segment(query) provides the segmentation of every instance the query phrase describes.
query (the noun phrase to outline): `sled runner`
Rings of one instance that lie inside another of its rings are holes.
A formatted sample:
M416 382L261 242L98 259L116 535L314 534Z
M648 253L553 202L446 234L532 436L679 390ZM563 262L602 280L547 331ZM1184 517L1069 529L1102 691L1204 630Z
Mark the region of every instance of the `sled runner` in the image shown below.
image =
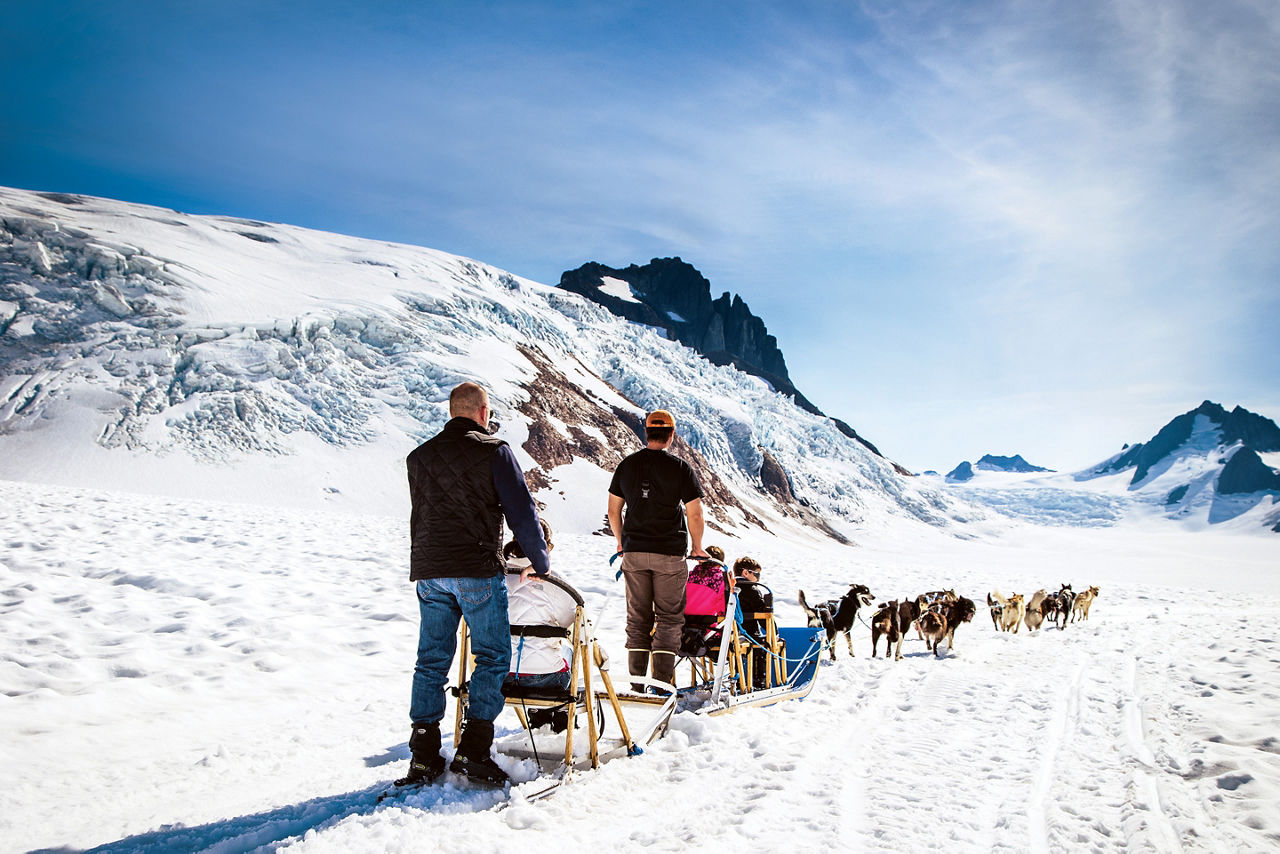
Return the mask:
M539 594L550 602L553 610L573 616L563 621L511 624L512 644L519 650L523 642L553 641L567 645L568 688L562 689L506 684L504 688L506 706L514 709L523 731L520 735L495 739L494 750L507 755L534 759L548 773L563 767L563 777L575 769L594 768L617 756L634 755L664 733L675 707L675 687L646 678L628 677L629 682L643 682L658 690L656 694L620 693L615 689L609 671L610 660L594 636L592 622L586 617L583 598L572 586L558 577L550 576L539 582ZM459 653L455 747L465 718L472 661L469 631L464 619L460 627ZM578 734L585 729L585 748L580 756Z

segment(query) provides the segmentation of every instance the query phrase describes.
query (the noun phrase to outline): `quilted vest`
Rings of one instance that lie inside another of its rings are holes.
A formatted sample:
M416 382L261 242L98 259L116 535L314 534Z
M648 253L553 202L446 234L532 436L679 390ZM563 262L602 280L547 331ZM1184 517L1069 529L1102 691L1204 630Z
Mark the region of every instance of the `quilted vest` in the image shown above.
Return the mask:
M484 432L471 418L452 418L440 433L417 448L407 459L412 504L411 519L411 580L445 577L483 577L502 574L505 565L502 554L503 514L492 473L492 457L505 442Z

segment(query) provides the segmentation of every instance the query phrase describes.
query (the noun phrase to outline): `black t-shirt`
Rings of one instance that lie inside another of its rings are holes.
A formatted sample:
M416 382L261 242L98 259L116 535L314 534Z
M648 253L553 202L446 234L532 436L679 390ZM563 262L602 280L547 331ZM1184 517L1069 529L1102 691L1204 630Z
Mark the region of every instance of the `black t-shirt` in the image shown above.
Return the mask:
M609 490L611 494L621 497L625 503L622 537L623 551L631 551L684 556L688 547L686 522L683 510L683 504L704 497L695 473L688 463L663 451L646 448L626 457L615 471Z

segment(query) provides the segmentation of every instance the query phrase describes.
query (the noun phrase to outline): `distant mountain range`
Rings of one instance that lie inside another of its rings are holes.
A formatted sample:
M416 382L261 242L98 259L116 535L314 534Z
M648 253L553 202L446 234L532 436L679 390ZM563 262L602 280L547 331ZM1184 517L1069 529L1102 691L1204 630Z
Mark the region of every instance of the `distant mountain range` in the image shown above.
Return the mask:
M1170 515L1186 515L1208 505L1210 522L1238 516L1247 507L1274 505L1280 500L1280 472L1274 467L1280 447L1280 428L1273 420L1237 406L1229 412L1220 404L1206 400L1198 407L1172 419L1148 441L1127 446L1115 456L1076 476L1078 480L1087 481L1132 473L1127 486L1133 491L1162 496L1165 508ZM1266 515L1267 524L1280 533L1280 508Z
M1116 455L1088 469L1068 475L1053 476L1050 470L1028 464L1021 456L1007 457L984 456L975 466L965 461L946 475L946 483L962 490L965 496L1010 515L1044 519L1047 508L1053 506L1052 518L1061 521L1072 516L1093 523L1111 524L1124 514L1126 505L1142 504L1174 519L1215 524L1245 519L1280 532L1280 427L1270 419L1238 406L1231 410L1207 400L1198 407L1172 419L1148 441L1126 446ZM1006 478L983 478L981 472L1044 474L1021 485Z
M553 526L572 532L599 531L609 474L622 455L638 447L643 411L670 407L682 423L679 449L704 479L712 528L802 526L821 535L851 541L867 528L919 523L966 536L1001 514L1053 525L1114 525L1151 508L1190 527L1228 523L1243 530L1280 529L1280 430L1269 418L1208 402L1176 418L1150 438L1081 473L1055 474L1020 457L987 455L949 480L908 477L848 426L820 414L792 385L776 341L739 298L711 299L707 280L678 258L618 270L593 264L567 274L557 289L473 261L433 250L230 217L203 216L88 197L0 188L0 478L225 500L398 515L405 511L403 455L446 422L448 389L469 378L489 386L503 437L512 443Z
M1234 458L1245 452L1240 462L1235 465L1228 480L1228 493L1251 492L1276 488L1274 479L1264 471L1257 453L1280 451L1280 429L1274 421L1238 406L1229 412L1219 404L1206 400L1198 407L1171 420L1147 442L1134 444L1095 468L1093 474L1102 475L1133 469L1132 485L1138 486L1171 457L1206 448L1206 442Z
M1029 464L1019 453L1012 456L1000 456L988 454L979 459L976 468L983 471L1023 473L1051 472L1053 470ZM969 461L964 461L946 475L948 480L962 482L970 480L975 476L975 467Z

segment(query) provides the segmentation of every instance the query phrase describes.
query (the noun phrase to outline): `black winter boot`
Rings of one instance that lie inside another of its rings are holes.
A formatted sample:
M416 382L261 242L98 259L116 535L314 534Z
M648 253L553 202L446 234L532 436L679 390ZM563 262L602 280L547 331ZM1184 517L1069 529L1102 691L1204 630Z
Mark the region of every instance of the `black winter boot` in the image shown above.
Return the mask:
M568 712L566 707L536 708L527 711L527 718L530 730L545 726L550 726L553 733L557 734L565 731L568 726Z
M628 663L630 676L648 676L648 671L650 654L648 650L628 650ZM644 693L645 689L645 685L641 683L632 683L631 687L634 692L639 693Z
M674 685L676 656L674 652L654 650L652 656L653 679Z
M509 781L508 776L497 764L490 755L494 733L493 721L467 718L465 724L455 757L449 767L451 771L483 784L495 787L504 787Z
M446 762L440 753L441 739L439 723L414 723L409 742L412 755L408 775L395 781L396 786L417 785L427 785L432 783L443 774Z

